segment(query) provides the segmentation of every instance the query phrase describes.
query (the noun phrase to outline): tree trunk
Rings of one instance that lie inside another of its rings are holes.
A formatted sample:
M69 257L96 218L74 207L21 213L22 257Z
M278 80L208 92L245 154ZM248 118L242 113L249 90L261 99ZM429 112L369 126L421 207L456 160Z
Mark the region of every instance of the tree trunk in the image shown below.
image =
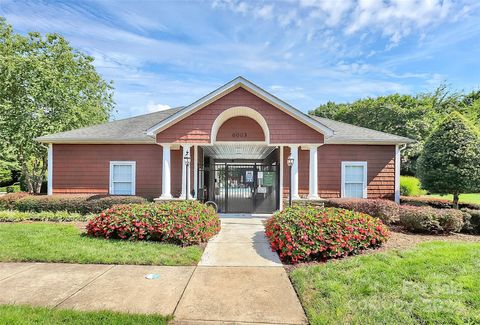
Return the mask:
M458 193L454 193L453 196L453 207L456 209L460 208L459 207L458 203L459 199L459 195Z

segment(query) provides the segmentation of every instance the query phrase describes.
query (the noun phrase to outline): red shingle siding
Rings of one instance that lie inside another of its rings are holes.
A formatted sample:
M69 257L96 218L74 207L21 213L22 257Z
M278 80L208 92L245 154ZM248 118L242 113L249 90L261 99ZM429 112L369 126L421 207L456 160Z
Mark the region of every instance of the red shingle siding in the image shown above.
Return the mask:
M53 144L53 194L78 193L108 194L109 190L109 177L110 161L136 161L136 195L147 197L158 197L161 193L162 169L162 147L157 145L139 144L125 145L107 144Z
M394 199L395 185L395 166L394 162L395 152L395 146L369 145L323 145L318 150L318 156L319 172L318 179L319 195L324 198L341 197L341 161L367 161L368 169L368 198L379 198Z
M341 161L367 161L368 169L368 185L367 189L369 198L377 198L394 199L395 185L395 166L394 162L395 152L395 146L369 145L324 145L318 148L318 186L320 198L336 198L341 196ZM305 197L309 192L309 150L299 150L299 195ZM289 183L289 172L287 164L287 159L290 153L290 147L284 147L284 157L283 161L284 171L283 192L285 197L288 197Z
M181 194L182 184L182 176L183 154L183 150L180 146L180 149L176 150L171 150L171 192L172 196L177 197Z
M264 141L265 139L264 133L262 128L256 121L251 118L243 116L238 116L229 119L223 123L219 129L217 134L216 141Z
M239 88L213 102L163 131L157 134L156 138L158 143L210 143L210 134L213 123L220 113L229 108L239 106L244 106L249 107L259 112L266 120L269 130L271 143L323 143L323 135L246 90L242 88Z
M283 160L282 164L283 168L283 194L286 198L287 197L289 192L290 176L289 167L287 164L287 160L290 154L290 148L288 147L284 147L283 150L284 150L283 155Z
M298 187L299 185L298 193L300 197L304 197L308 196L309 192L309 159L310 161L309 154L309 150L302 150L299 146L298 150L298 154L299 160L298 164L299 182Z

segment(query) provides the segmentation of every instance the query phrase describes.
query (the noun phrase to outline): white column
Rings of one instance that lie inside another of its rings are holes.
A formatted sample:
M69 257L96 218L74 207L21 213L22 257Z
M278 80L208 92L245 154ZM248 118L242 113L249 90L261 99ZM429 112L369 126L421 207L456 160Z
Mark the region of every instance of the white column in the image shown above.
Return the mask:
M280 170L279 175L280 175L279 180L279 186L280 196L279 194L280 199L279 206L279 210L282 211L283 209L283 200L284 196L283 189L284 169L284 148L283 146L279 146L280 153L279 166Z
M395 201L396 203L400 203L400 170L401 166L400 165L401 155L399 145L396 145L395 148Z
M51 142L48 147L48 154L47 171L48 175L47 182L47 193L48 195L52 195L53 193L53 145Z
M187 144L183 145L182 146L183 150L182 161L182 189L181 193L180 198L184 198L186 197L186 193L188 193L188 198L191 198L190 192L191 184L190 177L189 180L188 185L188 189L186 189L186 179L187 175L190 176L190 164L186 166L183 158L188 154L191 158L190 152L190 148L191 146Z
M316 145L312 145L309 149L310 154L309 169L309 192L308 199L313 200L319 199L318 192L318 146Z
M291 181L292 198L293 200L298 199L300 198L298 194L298 182L299 178L298 171L298 145L290 145L291 155L293 159L292 172L291 178L290 183Z
M171 164L170 160L171 154L171 149L170 144L164 144L163 146L162 144L163 151L162 174L162 193L161 198L164 199L170 199L172 198L171 191Z
M195 198L198 198L198 146L194 146L194 182Z

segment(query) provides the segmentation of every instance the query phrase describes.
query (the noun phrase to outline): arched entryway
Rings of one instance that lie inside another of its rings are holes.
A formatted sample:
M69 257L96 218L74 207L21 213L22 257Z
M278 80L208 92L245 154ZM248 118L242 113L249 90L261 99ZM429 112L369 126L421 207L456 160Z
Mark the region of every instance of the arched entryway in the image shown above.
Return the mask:
M213 124L210 145L202 146L203 162L199 168L199 199L217 202L220 212L227 213L270 213L279 209L280 195L279 187L280 171L280 151L277 146L269 146L270 134L267 123L261 114L249 107L234 107L226 110L218 116Z

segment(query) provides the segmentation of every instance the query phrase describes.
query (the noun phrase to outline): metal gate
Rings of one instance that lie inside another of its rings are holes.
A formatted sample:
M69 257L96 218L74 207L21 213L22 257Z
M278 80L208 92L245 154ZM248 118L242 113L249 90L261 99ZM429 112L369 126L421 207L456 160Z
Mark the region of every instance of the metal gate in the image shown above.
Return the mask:
M215 163L213 170L213 179L211 183L213 200L217 203L220 212L227 213L270 213L278 209L279 197L279 170L277 165L251 164L223 163Z

